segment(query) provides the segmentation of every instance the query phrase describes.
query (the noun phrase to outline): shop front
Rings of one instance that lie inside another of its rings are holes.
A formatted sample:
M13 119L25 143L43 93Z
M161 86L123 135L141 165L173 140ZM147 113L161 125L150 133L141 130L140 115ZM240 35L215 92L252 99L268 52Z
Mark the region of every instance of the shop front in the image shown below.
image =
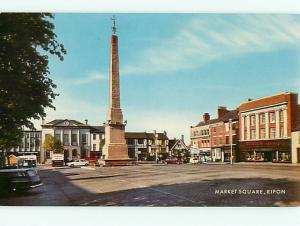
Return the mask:
M225 146L222 151L223 157L223 161L226 162L230 162L231 158L231 154L232 155L232 159L234 163L236 160L236 148L235 144L232 148L232 154L231 151L231 147L229 146Z
M240 142L240 157L241 161L250 162L267 162L290 163L291 161L291 140L289 139L279 139L277 140L252 141L250 141Z

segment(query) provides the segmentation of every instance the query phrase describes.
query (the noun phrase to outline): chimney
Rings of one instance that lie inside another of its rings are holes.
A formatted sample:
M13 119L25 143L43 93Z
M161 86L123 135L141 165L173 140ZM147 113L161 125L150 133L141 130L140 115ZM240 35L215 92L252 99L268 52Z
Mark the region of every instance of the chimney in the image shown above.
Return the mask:
M203 115L203 119L204 123L206 123L210 120L210 116L209 113L204 113Z
M42 125L46 124L45 123L45 119L43 117L42 119Z
M181 135L181 139L184 143L184 135Z
M228 111L229 112L226 107L222 106L219 106L217 111L218 117L218 119L225 115Z
M85 119L85 124L88 125L88 121L89 120Z

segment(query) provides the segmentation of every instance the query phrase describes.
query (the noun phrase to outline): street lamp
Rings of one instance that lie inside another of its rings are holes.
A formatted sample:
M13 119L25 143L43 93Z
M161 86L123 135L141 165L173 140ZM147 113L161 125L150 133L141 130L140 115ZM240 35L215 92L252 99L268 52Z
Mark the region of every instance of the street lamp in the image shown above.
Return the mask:
M229 131L230 135L229 133L230 137L230 154L231 152L230 160L230 164L233 165L233 147L232 132L232 119L229 119Z
M157 145L158 133L157 134L155 129L154 131L154 138L155 138L154 142L155 148L156 162L158 165L158 149Z

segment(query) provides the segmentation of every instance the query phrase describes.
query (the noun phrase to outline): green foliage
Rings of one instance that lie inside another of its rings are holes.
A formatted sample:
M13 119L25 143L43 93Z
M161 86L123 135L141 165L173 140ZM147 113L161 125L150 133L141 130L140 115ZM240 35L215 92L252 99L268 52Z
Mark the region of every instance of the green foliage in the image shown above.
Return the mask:
M29 120L42 118L46 117L45 110L47 107L55 109L52 103L57 95L53 90L57 87L49 77L48 55L55 55L61 60L63 60L63 55L67 53L63 45L57 42L53 23L50 21L54 18L52 14L46 13L0 13L0 150L8 149L18 144L23 126L34 130L34 124Z
M43 149L46 151L52 151L56 154L63 154L64 152L64 148L60 141L55 139L52 135L47 135L45 138L45 140L43 144Z

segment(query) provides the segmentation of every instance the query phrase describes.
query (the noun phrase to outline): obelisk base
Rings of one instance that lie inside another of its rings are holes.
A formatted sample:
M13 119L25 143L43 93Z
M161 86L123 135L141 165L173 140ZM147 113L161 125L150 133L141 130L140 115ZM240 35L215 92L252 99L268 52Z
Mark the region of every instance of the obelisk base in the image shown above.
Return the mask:
M99 160L100 167L101 166L105 167L118 166L132 166L137 164L135 160L133 159L114 159L116 160L110 159L101 159L103 160Z
M137 162L133 159L130 159L128 156L128 148L126 143L111 143L104 147L105 159L101 159L99 162L100 165L105 166L126 166L135 165L136 163Z

